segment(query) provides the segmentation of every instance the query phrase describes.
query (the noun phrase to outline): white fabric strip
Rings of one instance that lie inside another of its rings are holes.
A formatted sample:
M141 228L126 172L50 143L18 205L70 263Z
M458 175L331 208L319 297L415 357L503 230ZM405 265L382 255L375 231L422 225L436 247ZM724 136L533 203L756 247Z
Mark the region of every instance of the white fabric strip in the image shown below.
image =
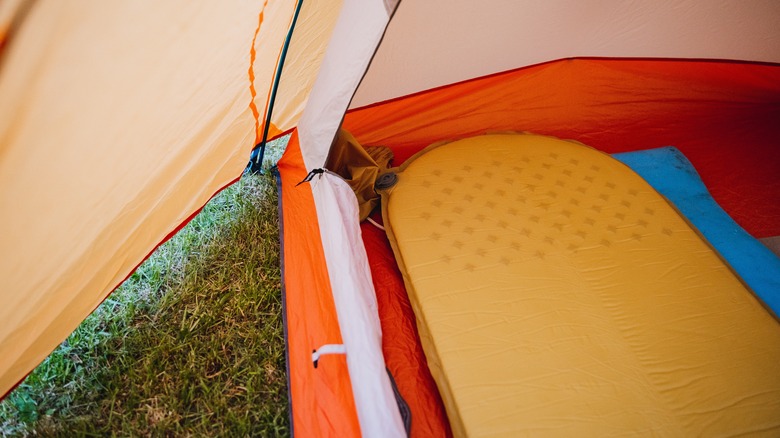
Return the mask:
M324 165L329 149L342 120L344 114L381 40L389 20L388 10L384 0L344 0L343 6L319 72L298 125L300 144L307 171Z
M378 315L376 297L359 226L359 217L357 200L351 188L338 176L327 172L311 181L323 247L344 347L349 353L346 357L358 418L363 436L403 437L406 433L390 380L387 373L381 346L381 328Z

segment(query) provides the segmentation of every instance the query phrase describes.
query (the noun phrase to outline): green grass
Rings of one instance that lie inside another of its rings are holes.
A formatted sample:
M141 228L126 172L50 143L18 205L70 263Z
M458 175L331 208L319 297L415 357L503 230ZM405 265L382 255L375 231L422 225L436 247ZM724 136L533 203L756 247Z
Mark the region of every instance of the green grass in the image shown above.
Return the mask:
M0 435L85 436L258 436L289 435L280 281L278 213L275 183L271 175L247 176L215 197L184 229L162 246L0 404ZM284 142L277 142L271 155L278 156Z

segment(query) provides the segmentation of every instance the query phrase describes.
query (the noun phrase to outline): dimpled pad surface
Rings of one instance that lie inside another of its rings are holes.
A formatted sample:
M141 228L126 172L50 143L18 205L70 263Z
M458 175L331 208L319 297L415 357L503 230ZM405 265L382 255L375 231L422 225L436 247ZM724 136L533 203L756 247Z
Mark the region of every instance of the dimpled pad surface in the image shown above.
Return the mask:
M415 311L423 345L456 435L516 435L597 436L642 432L666 436L693 436L755 432L771 435L780 433L780 325L701 237L664 198L626 166L607 155L577 143L533 135L487 135L461 140L431 149L412 160L400 171L398 184L384 197L385 221Z

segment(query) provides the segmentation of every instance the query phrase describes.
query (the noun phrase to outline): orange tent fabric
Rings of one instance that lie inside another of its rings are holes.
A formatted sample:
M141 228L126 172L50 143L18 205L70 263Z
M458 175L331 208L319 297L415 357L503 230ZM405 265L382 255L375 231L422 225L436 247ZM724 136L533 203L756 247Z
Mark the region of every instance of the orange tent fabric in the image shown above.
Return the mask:
M283 246L285 254L290 254L284 260L285 309L288 345L288 363L293 426L295 433L305 436L357 436L360 430L354 410L354 402L350 388L350 380L344 355L328 355L320 357L322 364L316 368L312 365L312 346L342 343L341 337L332 297L327 291L330 285L324 263L316 214L312 214L314 200L309 185L303 184L293 189L306 176L298 143L297 133L293 133L283 159L280 163L281 205L283 210L280 227L284 230L295 230L295 232L283 232ZM326 293L311 293L311 291L326 291Z
M777 177L780 166L780 124L774 122L780 118L780 67L768 64L686 60L604 59L566 59L488 76L353 110L346 115L344 125L363 145L386 145L394 150L397 165L426 145L445 139L456 139L487 132L507 130L534 132L578 140L609 153L645 149L669 145L676 146L693 162L716 200L749 232L758 237L780 235L780 206L777 202L780 184Z

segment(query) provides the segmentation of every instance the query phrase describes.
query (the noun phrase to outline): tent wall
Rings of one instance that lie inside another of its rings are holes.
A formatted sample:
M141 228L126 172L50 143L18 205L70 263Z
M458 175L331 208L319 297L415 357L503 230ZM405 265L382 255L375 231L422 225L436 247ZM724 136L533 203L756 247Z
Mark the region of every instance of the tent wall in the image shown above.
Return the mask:
M780 62L780 2L772 0L660 0L656 1L598 0L571 1L567 0L490 0L477 2L466 0L407 0L401 3L384 40L353 102L356 107L472 78L557 59L572 57L645 57L723 59Z
M434 142L502 130L527 131L577 140L610 153L672 145L680 149L693 162L716 200L749 232L757 237L780 235L780 184L777 171L780 165L780 74L780 66L745 63L657 60L575 59L558 61L512 71L441 88L351 111L345 118L344 126L364 145L386 145L395 151L397 165L416 151Z
M398 4L397 0L345 0L315 83L310 93L306 108L300 120L299 131L304 161L309 169L323 166L344 114L373 57L387 25Z
M1 51L16 21L20 19L23 14L26 5L24 0L4 0L0 5L0 51Z
M262 128L264 112L283 42L296 4L291 0L266 0L229 2L149 1L113 1L109 2L36 0L4 48L0 80L0 215L0 277L3 285L0 292L0 397L14 386L58 345L149 253L192 217L217 191L239 177ZM291 46L277 109L279 118L272 136L293 128L317 73L340 2L310 0L298 19L302 29Z
M269 131L269 138L276 137L291 130L298 122L304 110L342 6L342 2L338 0L304 0L302 5L287 52L273 110L273 118ZM282 40L292 22L295 5L295 1L266 0L265 18L259 28L255 46L255 56L253 66L255 74L255 93L254 104L258 111L257 144L261 139L264 118L267 112L276 65L282 50Z
M4 282L0 294L0 394L4 394L66 337L142 259L218 190L239 175L252 142L247 75L248 51L257 16L257 6L249 2L232 9L205 3L196 8L184 8L185 2L78 2L38 1L6 52L0 86L0 226L6 232L0 233L0 276Z

